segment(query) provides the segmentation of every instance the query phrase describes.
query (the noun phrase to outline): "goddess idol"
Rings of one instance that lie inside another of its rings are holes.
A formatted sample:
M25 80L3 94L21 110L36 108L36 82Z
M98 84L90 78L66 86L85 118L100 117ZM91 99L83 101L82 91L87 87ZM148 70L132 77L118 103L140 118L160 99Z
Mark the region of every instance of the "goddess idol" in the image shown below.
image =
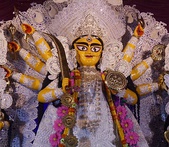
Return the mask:
M99 146L104 146L108 147L115 146L125 146L127 145L134 146L138 144L142 144L147 145L141 132L138 131L138 125L135 120L133 123L134 117L130 116L131 112L122 101L126 101L126 103L133 105L137 102L137 97L135 93L129 89L125 88L127 84L127 73L119 70L114 70L107 68L106 70L102 71L96 66L101 60L102 53L104 49L104 42L102 39L102 31L92 12L88 11L84 15L79 27L78 26L72 46L76 53L77 67L68 74L69 70L64 52L64 48L59 40L54 35L49 35L52 39L58 51L62 80L62 88L56 88L56 82L55 80L50 83L44 88L42 88L38 94L38 100L43 103L54 102L49 105L41 121L33 146L40 146L45 144L45 146L92 146L90 147ZM123 52L124 54L120 60L125 63L130 63L132 57L129 53L133 52L135 44L143 33L143 29L140 23L138 24L131 39ZM38 34L30 25L22 24L23 31L26 33L30 29L33 36ZM51 58L51 53L49 49L42 53L47 60L47 62L54 62L55 59ZM44 40L40 40L38 36L36 43L41 53L43 50L39 44L47 44ZM124 93L124 97L122 99L117 98L113 98L112 94L118 96L118 93ZM21 79L15 73L11 76L16 80ZM59 106L54 106L58 99L61 100ZM49 119L53 116L54 122ZM25 61L29 64L29 60ZM61 38L63 41L65 38ZM52 75L48 75L49 78ZM20 52L22 57L22 53Z
M36 147L76 147L125 147L127 146L134 147L138 146L143 147L148 147L147 143L136 119L132 112L128 106L137 104L138 99L137 94L129 88L131 84L129 80L135 81L146 72L152 63L154 59L150 57L144 60L134 67L132 61L135 53L136 47L144 33L144 28L145 24L143 19L138 18L130 39L127 42L123 49L122 38L126 30L121 14L112 7L107 1L101 0L87 0L85 1L73 0L61 11L53 17L47 26L41 25L37 27L34 23L30 23L29 19L22 16L17 16L16 20L20 22L16 28L21 32L27 36L31 36L32 40L27 42L36 47L35 52L28 51L22 41L20 42L13 39L8 41L8 48L10 52L18 53L19 57L39 76L30 76L29 73L23 73L16 70L12 71L4 66L2 67L9 73L7 78L14 82L19 83L37 92L37 99L40 104L47 103L48 105L39 124L36 135L32 140L31 146ZM158 83L153 83L149 89L142 90L142 85L137 85L137 92L140 94L151 92L158 89ZM28 145L26 141L19 139L13 133L11 139L11 146L15 146L19 140L20 144ZM23 135L27 133L27 139L29 134L23 130Z

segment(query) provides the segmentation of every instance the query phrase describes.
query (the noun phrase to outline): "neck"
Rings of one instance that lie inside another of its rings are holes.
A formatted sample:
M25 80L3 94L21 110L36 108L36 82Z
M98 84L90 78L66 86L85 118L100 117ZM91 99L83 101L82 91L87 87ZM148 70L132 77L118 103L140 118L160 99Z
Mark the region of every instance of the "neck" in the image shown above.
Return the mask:
M83 68L97 68L94 66L80 66Z
M97 71L96 67L94 66L80 66L79 69L81 71Z

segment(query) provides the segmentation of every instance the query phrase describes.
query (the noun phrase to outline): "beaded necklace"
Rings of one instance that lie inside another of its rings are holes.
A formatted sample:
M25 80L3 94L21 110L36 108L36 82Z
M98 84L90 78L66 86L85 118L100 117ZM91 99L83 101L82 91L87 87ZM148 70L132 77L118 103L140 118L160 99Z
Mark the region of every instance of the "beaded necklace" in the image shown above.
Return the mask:
M95 67L82 67L78 70L80 70L81 78L82 78L81 83L81 87L79 93L79 105L78 116L81 123L80 122L80 126L81 128L85 128L91 133L95 133L97 129L99 126L101 119L100 107L101 107L100 103L100 99L101 79L102 81L100 74L96 69ZM83 123L83 127L82 125Z

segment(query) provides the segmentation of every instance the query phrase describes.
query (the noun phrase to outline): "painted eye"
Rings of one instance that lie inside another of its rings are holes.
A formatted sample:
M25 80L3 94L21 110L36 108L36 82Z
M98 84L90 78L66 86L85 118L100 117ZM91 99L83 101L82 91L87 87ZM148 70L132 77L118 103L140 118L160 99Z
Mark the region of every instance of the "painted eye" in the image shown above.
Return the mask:
M86 51L87 49L87 47L82 45L77 45L77 48L81 51Z
M97 52L102 48L97 46L98 47L94 46L93 46L91 49L92 52Z

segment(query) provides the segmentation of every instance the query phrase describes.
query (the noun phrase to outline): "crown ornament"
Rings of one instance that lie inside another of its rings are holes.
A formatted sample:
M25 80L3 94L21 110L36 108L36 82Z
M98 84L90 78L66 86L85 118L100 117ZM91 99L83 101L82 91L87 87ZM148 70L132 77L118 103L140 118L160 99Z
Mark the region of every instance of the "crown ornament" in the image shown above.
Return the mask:
M75 34L75 37L77 37L81 36L86 35L90 36L93 35L101 37L103 36L103 34L101 30L97 24L96 20L93 18L95 17L90 14L88 14L85 18L84 22L82 22L81 26L80 26Z

